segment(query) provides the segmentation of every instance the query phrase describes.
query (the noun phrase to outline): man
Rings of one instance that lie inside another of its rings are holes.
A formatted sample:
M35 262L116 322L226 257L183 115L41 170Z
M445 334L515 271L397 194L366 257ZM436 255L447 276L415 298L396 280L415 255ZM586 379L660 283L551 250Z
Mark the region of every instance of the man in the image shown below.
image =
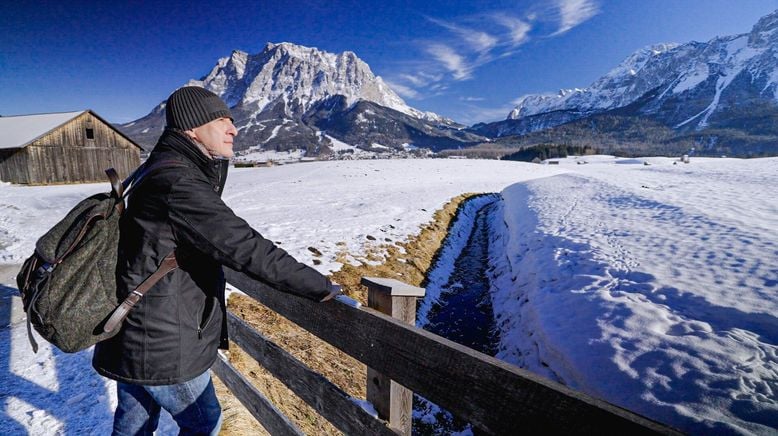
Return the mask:
M283 290L319 301L325 301L338 294L339 288L315 270L299 262L259 234L233 212L221 199L236 131L229 109L217 95L198 87L183 87L171 94L166 103L166 128L148 159L147 166L166 161L164 168L149 174L130 196L128 206L122 218L117 279L120 301L156 270L166 256L174 253L179 266L160 280L132 310L116 336L96 345L92 364L100 374L117 381L118 404L114 418L114 435L152 434L158 423L160 407L169 411L184 434L217 434L221 424L221 411L208 370L217 357L217 348L227 349L224 265Z

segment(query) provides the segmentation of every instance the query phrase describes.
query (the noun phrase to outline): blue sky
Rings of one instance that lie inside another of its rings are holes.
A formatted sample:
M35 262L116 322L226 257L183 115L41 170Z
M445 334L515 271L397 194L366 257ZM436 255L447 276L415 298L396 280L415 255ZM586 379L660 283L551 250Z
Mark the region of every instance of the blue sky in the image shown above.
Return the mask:
M651 0L443 1L372 1L142 2L30 2L22 0L4 4L0 18L0 114L8 115L92 109L111 122L126 122L142 117L176 88L209 72L219 58L227 56L235 49L257 54L267 42L291 42L332 52L353 51L413 107L446 116L467 124L504 119L519 96L531 93L557 92L561 88L586 87L637 49L661 42L709 41L714 36L747 33L760 17L778 9L778 0Z

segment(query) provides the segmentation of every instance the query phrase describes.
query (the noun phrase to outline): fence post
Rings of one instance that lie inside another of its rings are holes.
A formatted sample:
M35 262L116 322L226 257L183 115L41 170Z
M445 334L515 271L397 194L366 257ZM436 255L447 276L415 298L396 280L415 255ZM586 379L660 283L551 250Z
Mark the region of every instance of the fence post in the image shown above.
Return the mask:
M388 420L390 426L404 435L411 435L412 423L412 404L413 392L378 372L368 367L367 372L367 400L373 404L382 419ZM416 298L425 296L425 289L412 286L394 279L363 277L360 283L368 288L368 306L385 314L411 325L415 325L416 315Z

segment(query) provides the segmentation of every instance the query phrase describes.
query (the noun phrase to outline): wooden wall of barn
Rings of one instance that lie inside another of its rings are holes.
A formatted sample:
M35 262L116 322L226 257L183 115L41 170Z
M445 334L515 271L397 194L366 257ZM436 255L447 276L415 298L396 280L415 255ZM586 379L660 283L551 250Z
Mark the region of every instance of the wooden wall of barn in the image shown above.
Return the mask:
M89 112L85 112L66 124L52 131L23 148L0 157L0 179L16 183L35 184L68 183L107 181L104 170L111 167L115 168L121 177L125 177L140 164L140 148ZM91 129L92 138L88 138L87 129Z
M29 175L27 160L23 149L16 148L14 149L0 149L0 180L3 181L15 183L28 183Z

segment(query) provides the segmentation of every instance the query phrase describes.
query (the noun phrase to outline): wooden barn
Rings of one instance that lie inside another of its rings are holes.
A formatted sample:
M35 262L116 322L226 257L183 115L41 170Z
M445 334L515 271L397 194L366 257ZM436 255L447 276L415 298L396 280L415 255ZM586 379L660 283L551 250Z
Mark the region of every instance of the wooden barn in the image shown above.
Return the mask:
M44 184L107 181L104 170L111 167L115 168L121 177L125 177L140 164L141 147L92 111L86 111L0 117L0 180L19 184Z

